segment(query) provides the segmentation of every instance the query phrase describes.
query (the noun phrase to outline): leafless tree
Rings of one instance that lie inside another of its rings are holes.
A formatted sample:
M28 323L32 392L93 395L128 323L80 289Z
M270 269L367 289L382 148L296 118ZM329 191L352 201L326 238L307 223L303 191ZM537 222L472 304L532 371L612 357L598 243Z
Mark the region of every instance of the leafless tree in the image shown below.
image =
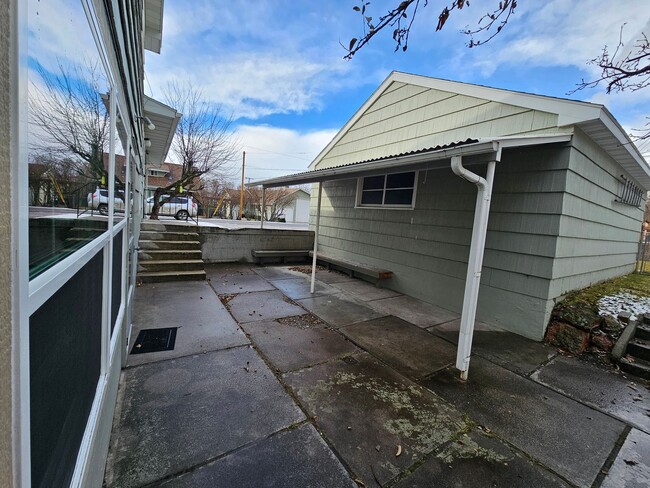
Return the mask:
M265 220L272 221L277 221L279 217L283 214L287 206L290 202L289 196L294 193L293 189L287 187L271 188L266 190L264 201L265 211L262 210L262 189L259 187L250 187L245 190L245 210L249 218L258 218L264 215Z
M384 29L388 30L392 29L392 37L395 42L395 51L399 50L406 51L408 47L408 42L411 29L420 8L428 7L429 0L403 0L396 6L374 20L370 13L369 1L361 0L360 4L352 8L361 15L363 30L361 35L350 40L348 46L343 46L347 53L344 58L349 60L375 36ZM462 32L470 37L468 44L470 48L484 44L496 36L509 21L517 6L516 0L500 0L497 5L496 0L490 0L495 7L482 16L473 28L467 27ZM449 4L444 1L435 30L439 31L443 28L452 12L470 6L470 2L466 0L454 0Z
M606 45L599 56L588 62L601 70L600 76L594 80L588 81L582 80L572 92L588 88L593 88L602 84L606 85L606 93L627 91L634 92L650 86L650 43L646 34L642 32L631 48L627 48L622 40L625 24L621 27L618 45L612 52ZM632 134L637 140L650 139L650 117L647 122L643 128L634 129L637 134Z
M41 83L37 81L32 82L29 88L29 120L32 132L30 143L30 151L37 153L43 153L72 162L76 173L89 180L100 180L107 175L103 157L108 145L110 135L106 88L107 84L98 65L91 65L67 67L59 63L57 72L48 72L41 65L37 69Z
M172 145L172 151L182 165L182 172L180 178L165 187L155 189L150 219L158 219L159 208L170 198L179 194L183 191L193 192L202 189L202 179L209 175L222 175L231 171L232 163L239 151L238 144L231 128L232 118L223 116L221 107L205 100L201 92L188 84L170 83L165 91L165 102L182 114Z

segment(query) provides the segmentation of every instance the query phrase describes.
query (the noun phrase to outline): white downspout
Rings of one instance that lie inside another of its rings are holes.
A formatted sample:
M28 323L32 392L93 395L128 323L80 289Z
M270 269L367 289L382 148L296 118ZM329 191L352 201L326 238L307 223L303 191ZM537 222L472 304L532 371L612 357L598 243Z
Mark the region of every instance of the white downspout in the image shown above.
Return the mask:
M497 141L497 154L495 160L488 162L487 173L485 179L463 167L461 156L455 156L451 158L451 170L458 176L476 185L478 189L468 265L462 311L457 354L456 367L461 371L461 380L467 380L478 298L490 205L496 162L500 160L501 154L501 147Z
M318 237L319 235L320 213L321 207L322 192L323 182L319 182L316 221L314 241L313 256L311 278L310 293L314 294L315 286L315 279L317 260Z

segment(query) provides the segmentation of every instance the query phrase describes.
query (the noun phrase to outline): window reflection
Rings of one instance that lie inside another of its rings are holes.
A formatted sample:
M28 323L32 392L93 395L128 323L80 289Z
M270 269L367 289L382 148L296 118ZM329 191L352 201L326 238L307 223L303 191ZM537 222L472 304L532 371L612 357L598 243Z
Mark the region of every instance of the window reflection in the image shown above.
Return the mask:
M58 0L45 2L30 1L28 12L28 109L29 131L28 139L30 279L36 276L90 242L107 229L108 173L107 157L110 145L110 87L81 3L77 1Z

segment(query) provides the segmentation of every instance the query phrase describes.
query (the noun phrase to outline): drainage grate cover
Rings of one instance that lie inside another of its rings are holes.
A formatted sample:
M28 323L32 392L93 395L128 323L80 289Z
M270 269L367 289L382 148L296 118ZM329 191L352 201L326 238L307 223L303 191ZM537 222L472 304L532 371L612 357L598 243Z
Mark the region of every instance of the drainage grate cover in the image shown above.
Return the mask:
M130 354L138 354L174 350L175 342L177 331L177 327L170 327L172 328L146 329L140 331Z

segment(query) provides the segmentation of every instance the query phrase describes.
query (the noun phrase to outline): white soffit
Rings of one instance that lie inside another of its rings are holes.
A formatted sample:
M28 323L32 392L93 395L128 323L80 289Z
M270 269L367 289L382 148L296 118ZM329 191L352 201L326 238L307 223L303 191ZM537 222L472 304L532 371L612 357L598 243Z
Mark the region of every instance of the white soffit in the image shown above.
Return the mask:
M176 131L177 126L182 115L172 108L150 97L145 96L144 105L144 114L155 126L154 130L149 129L146 123L144 124L145 138L151 142L151 146L145 149L147 156L147 163L159 165L163 163L166 158Z
M164 0L145 0L145 21L144 44L144 48L148 50L159 54L161 51L162 36L163 20Z

